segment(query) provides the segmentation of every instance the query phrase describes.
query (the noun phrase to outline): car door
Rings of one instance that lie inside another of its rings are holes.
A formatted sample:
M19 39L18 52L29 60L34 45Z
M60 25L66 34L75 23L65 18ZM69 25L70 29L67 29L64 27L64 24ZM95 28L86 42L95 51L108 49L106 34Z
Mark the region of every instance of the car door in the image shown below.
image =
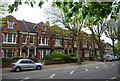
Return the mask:
M28 64L27 60L21 60L21 63L20 61L19 66L23 69L24 69L28 68Z
M37 68L36 67L36 64L31 60L27 60L28 62L28 68L33 69Z

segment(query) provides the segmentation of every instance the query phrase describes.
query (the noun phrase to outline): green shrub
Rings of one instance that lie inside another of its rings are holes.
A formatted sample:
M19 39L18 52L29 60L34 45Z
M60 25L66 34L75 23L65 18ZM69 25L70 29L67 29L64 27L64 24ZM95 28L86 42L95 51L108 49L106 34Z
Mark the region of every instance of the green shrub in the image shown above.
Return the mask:
M71 63L76 62L78 58L76 57L74 56L76 55L68 54L66 57L65 62L67 63Z
M19 56L17 57L12 57L12 60L17 61L15 60L22 59L24 58Z
M53 60L55 58L61 58L59 59L63 60L67 57L66 56L65 54L60 52L54 52L56 51L53 52L49 54L45 55L44 59L49 60Z
M12 57L1 57L1 61L12 61Z
M52 54L46 54L48 55L44 55L46 56L42 59L46 60L44 59L48 60L52 60L53 59L51 55Z
M68 54L72 57L75 57L77 55L75 54Z
M60 58L53 58L53 60L57 61L60 60L64 60Z
M76 62L78 58L76 57L72 57L70 59L72 62Z
M24 57L2 57L1 56L0 61L15 61L19 59L22 59Z

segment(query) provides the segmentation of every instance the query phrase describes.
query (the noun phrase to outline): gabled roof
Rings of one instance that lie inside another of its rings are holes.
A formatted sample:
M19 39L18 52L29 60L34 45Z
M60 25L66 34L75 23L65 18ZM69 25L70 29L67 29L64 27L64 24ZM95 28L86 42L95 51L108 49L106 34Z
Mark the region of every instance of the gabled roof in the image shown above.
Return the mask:
M34 27L36 24L34 23L28 22L23 20L23 23L29 33L30 32L35 33L36 31Z
M24 22L19 20L19 23L20 31L24 32L28 32L28 30L24 23Z
M19 23L19 30L22 32L28 32L35 33L36 31L36 29L34 27L37 25L35 23L29 22L22 20L24 21L18 20L14 17L11 15L9 15L4 18L10 19L14 19L18 21Z
M11 15L7 15L9 16L6 16L6 18L8 18L17 19Z

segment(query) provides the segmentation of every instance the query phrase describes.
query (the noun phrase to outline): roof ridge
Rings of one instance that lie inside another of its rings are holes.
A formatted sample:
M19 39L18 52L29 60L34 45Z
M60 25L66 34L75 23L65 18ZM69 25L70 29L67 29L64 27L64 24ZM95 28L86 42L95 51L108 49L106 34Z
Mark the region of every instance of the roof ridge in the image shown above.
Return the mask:
M22 21L26 28L29 33L30 31L27 26L23 18L23 21Z

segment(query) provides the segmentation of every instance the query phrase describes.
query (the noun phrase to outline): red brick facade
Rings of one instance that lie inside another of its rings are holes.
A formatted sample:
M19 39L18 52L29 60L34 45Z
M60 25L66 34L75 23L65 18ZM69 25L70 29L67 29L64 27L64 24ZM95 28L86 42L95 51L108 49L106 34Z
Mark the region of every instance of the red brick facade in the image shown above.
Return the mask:
M41 58L41 60L44 56L45 55L53 51L55 51L64 52L65 54L76 53L76 46L75 41L71 38L67 39L49 35L48 31L49 29L44 23L40 22L42 23L35 24L30 22L22 21L18 20L11 16L7 16L5 20L6 20L2 28L2 56L5 57L23 56L24 57L32 57ZM90 53L91 55L93 52L92 47L93 49L92 43L89 41L88 36L87 34L83 34L83 38L85 39L84 43L81 39L80 42L80 48L81 52L84 57L90 57ZM8 23L6 23L10 21L14 22L13 25L13 27L9 28L8 27ZM10 34L12 35L9 35Z

